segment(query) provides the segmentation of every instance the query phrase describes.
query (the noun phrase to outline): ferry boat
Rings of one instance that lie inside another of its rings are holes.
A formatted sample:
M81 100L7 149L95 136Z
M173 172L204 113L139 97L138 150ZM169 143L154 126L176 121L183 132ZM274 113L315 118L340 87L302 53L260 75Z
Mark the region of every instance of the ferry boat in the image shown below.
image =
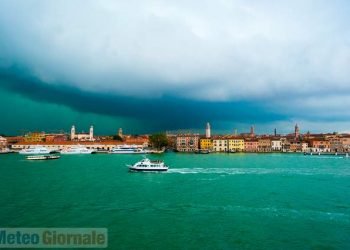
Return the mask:
M47 147L39 146L34 146L32 147L28 147L30 148L20 150L19 153L20 154L49 154L53 151L46 148Z
M169 167L164 164L164 162L159 160L153 161L147 158L144 158L144 159L139 162L138 162L133 165L126 165L128 166L130 171L137 172L162 172L167 171Z
M26 159L29 160L51 160L58 159L61 157L57 155L35 155L33 156L27 156Z
M111 154L143 154L150 153L150 151L145 150L142 148L138 147L135 145L119 145L113 148L108 152Z
M97 150L91 149L89 149L83 146L79 145L77 146L72 146L66 149L64 149L59 153L64 154L91 154L95 152Z

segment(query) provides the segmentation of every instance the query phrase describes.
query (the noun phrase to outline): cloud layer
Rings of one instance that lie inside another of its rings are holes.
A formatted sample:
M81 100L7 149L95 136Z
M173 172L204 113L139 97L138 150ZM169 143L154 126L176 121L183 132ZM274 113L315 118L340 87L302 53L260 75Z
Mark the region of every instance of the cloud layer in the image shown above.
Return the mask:
M256 0L212 1L114 1L110 0L100 1L79 0L69 1L4 0L0 2L0 69L11 72L14 66L25 67L25 74L38 78L41 82L53 85L70 86L81 90L102 94L107 93L121 96L150 99L170 96L203 102L248 102L265 103L267 108L278 113L283 112L291 118L306 117L300 114L300 109L312 114L313 119L326 119L331 111L339 119L350 116L350 111L341 108L350 104L350 38L349 21L350 5L346 0L330 1L298 0L292 1Z

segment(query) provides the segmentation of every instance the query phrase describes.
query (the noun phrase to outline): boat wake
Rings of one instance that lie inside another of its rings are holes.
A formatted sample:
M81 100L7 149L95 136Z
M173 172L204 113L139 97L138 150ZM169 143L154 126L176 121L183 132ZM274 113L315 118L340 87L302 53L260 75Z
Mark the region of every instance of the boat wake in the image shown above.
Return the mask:
M210 174L233 175L267 175L271 174L292 175L327 175L346 176L350 176L350 169L343 169L326 168L322 169L318 168L270 168L272 169L266 168L176 168L168 169L168 173L179 174Z

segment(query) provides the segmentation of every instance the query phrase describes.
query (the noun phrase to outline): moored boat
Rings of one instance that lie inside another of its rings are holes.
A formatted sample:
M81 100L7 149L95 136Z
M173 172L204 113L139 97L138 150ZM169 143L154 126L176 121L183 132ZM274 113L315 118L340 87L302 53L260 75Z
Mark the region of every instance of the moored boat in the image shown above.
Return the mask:
M72 146L68 148L64 149L59 153L64 154L91 154L95 152L97 150L91 149L89 149L83 146L79 145L75 146Z
M19 153L20 154L38 155L39 154L48 154L52 153L52 150L47 149L46 147L40 146L31 146L31 147L24 149L20 150Z
M61 157L57 155L34 155L32 156L27 156L26 159L29 160L53 160L58 159Z
M165 165L163 161L159 160L153 161L149 160L151 159L145 158L144 159L138 162L133 165L128 165L130 171L139 172L162 172L167 171L169 167Z
M111 154L144 154L151 153L151 151L146 150L135 145L119 145L113 148L108 152Z

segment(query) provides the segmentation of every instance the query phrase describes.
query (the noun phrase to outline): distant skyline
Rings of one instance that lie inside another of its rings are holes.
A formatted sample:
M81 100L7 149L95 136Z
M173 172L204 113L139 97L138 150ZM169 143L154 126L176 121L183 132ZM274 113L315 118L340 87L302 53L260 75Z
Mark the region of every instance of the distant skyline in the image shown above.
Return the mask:
M148 133L168 130L189 129L204 131L206 122L210 122L214 132L248 131L251 124L255 125L258 133L272 133L275 127L279 133L291 133L296 122L300 125L301 131L324 132L350 132L350 36L349 23L350 3L344 0L334 1L297 0L288 2L271 0L261 1L250 0L218 1L104 1L2 0L0 4L0 96L1 114L0 133L17 134L24 130L68 130L73 123L83 130L93 124L99 134L113 134L121 126L129 133Z

